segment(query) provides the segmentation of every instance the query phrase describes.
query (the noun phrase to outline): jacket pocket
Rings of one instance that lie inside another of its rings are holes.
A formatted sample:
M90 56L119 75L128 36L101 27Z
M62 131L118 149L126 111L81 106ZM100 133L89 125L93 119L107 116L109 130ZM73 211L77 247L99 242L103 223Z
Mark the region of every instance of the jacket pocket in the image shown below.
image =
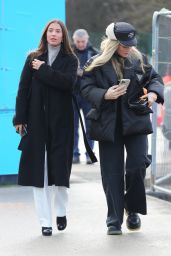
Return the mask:
M114 140L115 119L114 111L107 109L99 111L97 109L93 108L88 112L88 113L86 117L89 121L89 132L88 136L91 140L102 141L109 141L113 142Z

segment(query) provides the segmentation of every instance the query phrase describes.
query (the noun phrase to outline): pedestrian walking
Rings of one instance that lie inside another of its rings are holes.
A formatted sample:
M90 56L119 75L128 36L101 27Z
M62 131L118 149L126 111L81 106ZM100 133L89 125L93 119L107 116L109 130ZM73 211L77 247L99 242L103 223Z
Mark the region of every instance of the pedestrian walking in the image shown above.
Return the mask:
M74 126L74 116L72 104L72 93L76 77L78 62L76 57L73 52L69 43L68 34L66 27L60 20L52 20L45 27L39 43L38 49L30 53L26 60L21 76L16 101L16 112L13 121L16 130L21 136L21 140L18 148L21 152L18 179L18 184L20 185L33 187L35 205L42 229L42 234L46 236L52 235L51 198L51 190L53 184L56 221L58 230L64 230L67 225L66 211L68 200L68 192L71 169L73 152Z
M88 59L90 59L90 58L98 53L96 49L90 45L88 32L84 29L77 29L73 34L73 49L79 61L79 66L77 72L77 81L75 87L74 93L80 110L82 110L84 118L84 120L86 131L87 138L91 149L93 150L94 145L94 141L89 139L89 120L85 119L87 114L91 108L91 104L80 95L80 88L81 80L83 72L83 68ZM74 145L73 160L73 164L80 163L80 159L79 140L79 118L78 111L74 103ZM87 152L86 153L86 162L87 164L91 164L92 162Z
M141 220L138 214L147 214L146 203L146 197L144 184L144 180L147 168L151 162L148 150L147 135L153 132L150 117L151 107L154 102L163 103L163 83L161 78L149 63L144 55L136 48L137 42L135 29L131 24L124 22L116 22L109 25L106 29L106 37L101 44L102 53L93 58L87 63L82 81L81 91L83 97L91 103L93 107L86 117L91 120L90 131L91 139L99 141L100 164L102 181L108 208L106 221L108 229L107 234L112 235L122 234L122 227L124 212L125 208L127 216L126 223L129 230L138 230L141 226ZM125 148L126 150L126 162L124 163ZM146 95L143 91L147 91Z

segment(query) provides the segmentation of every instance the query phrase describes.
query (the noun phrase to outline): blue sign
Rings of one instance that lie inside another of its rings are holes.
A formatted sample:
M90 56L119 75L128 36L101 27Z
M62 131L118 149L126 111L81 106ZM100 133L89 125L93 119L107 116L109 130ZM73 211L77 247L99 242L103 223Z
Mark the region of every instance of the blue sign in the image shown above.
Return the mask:
M55 19L59 19L65 22L65 0L52 0L44 4L43 1L37 0L24 1L16 0L12 1L8 0L0 0L0 6L2 7L0 10L0 175L18 174L18 166L20 153L17 149L20 138L12 125L12 119L14 114L15 102L18 86L20 75L28 52L38 47L39 41L43 30L48 21Z

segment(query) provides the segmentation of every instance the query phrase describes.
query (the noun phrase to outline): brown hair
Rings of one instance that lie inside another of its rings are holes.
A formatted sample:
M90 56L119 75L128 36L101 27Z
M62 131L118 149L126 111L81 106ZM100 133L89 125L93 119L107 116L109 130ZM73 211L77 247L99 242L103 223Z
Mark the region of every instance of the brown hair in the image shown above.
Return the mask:
M52 23L56 23L60 25L61 29L62 29L63 39L62 43L64 52L68 54L74 54L70 44L69 41L68 32L66 27L62 21L55 19L48 22L48 23L45 27L42 34L39 45L38 44L38 49L34 51L30 54L32 60L37 57L43 54L47 51L47 41L46 34L47 36L47 31L49 27Z

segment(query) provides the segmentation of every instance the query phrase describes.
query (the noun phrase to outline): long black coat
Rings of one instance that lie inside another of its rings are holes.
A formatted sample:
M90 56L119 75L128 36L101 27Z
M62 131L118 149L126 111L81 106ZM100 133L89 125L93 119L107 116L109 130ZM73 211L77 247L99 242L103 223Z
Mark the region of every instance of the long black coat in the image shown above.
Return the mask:
M118 100L105 100L104 96L107 91L109 87L118 84L118 78L116 73L113 67L111 60L102 66L97 67L89 72L85 72L82 81L81 88L81 92L82 96L88 100L92 104L93 108L88 114L87 118L92 119L90 130L90 138L99 141L114 141L115 139L114 135L116 126L117 114L118 112L121 116L122 120L123 135L136 134L147 134L152 132L152 127L149 114L143 115L138 115L133 110L129 108L128 102L132 100L136 100L143 95L143 87L145 87L148 92L155 92L157 95L157 103L163 103L163 83L161 78L147 61L145 58L146 63L145 68L145 73L143 73L139 62L134 60L129 59L125 59L123 74L123 78L130 79L130 84L125 95L119 97L121 102L121 112L117 111L118 104ZM91 63L91 59L88 64Z
M73 119L72 96L72 91L76 78L77 66L78 66L76 57L65 53L62 48L51 66L47 65L47 53L37 58L46 62L40 66L39 70L33 70L30 61L30 57L27 58L21 75L16 102L16 114L13 121L13 125L20 124L27 124L27 135L22 137L18 149L22 151L19 168L18 182L20 185L42 187L44 186L44 168L45 150L47 150L48 174L48 181L49 185L54 184L58 186L64 186L69 187L69 179L71 171L73 150Z

